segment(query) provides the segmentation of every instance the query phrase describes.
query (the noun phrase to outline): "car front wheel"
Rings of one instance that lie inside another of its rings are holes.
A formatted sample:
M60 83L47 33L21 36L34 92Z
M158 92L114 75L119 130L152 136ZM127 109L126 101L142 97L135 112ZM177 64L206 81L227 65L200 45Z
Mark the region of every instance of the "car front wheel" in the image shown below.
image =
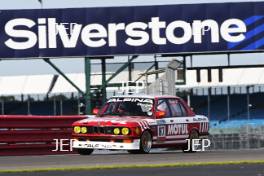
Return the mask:
M88 155L92 154L94 150L92 149L77 149L77 152L81 155Z
M128 150L129 153L136 154L145 154L149 153L152 147L152 136L149 131L144 131L141 136L140 141L140 149L138 150Z

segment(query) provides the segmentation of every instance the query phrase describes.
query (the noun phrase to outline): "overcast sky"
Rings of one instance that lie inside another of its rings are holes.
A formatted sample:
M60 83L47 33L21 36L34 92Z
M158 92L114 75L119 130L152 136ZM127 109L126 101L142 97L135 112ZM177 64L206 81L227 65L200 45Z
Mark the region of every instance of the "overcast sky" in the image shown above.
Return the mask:
M176 4L188 3L225 2L238 2L245 1L252 2L252 0L215 0L43 0L43 8L61 8L84 7L91 7L114 6L123 6L146 5L153 5ZM43 74L56 73L53 69L48 66L44 61L40 60L23 60L7 61L5 60L0 62L0 75L20 75L39 74ZM38 0L2 0L1 9L33 9L42 8ZM61 68L66 72L71 73L76 73L83 72L83 59L77 58L73 59L65 59L55 60L54 62ZM242 61L240 57L235 57L234 60L241 60L240 62L247 63L248 59L250 59L256 63L264 62L264 55L254 54L256 55L244 56ZM210 56L210 58L201 59L202 63L210 65L211 64L210 60L214 59L215 63L223 64L223 60L218 57L214 57ZM260 0L254 0L257 1L262 1Z

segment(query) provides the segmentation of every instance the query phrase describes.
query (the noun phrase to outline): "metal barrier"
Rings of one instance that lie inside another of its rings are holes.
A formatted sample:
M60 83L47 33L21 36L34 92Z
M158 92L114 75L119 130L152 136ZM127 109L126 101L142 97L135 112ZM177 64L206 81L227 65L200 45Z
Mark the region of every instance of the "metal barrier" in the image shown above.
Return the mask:
M216 134L216 133L210 135L211 145L211 149L215 150L220 149L225 149L223 150L232 149L247 149L260 148L264 148L264 126L253 127L249 125L248 126L244 126L240 128L229 130L231 129L226 130L222 130L221 133ZM229 133L226 132L228 131Z
M71 139L72 128L71 127L72 123L78 120L86 118L85 116L42 116L10 115L6 116L0 116L0 156L6 156L15 155L13 156L22 155L35 155L54 154L58 154L73 153L68 151L51 151L56 149L56 143L54 139Z

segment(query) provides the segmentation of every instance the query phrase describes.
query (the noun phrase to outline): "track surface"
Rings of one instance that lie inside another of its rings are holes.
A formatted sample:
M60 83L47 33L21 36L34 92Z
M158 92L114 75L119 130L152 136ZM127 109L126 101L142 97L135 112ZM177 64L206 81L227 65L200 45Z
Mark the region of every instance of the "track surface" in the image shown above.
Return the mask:
M42 156L30 156L0 157L0 170L23 169L46 168L56 168L75 167L96 166L119 165L121 164L126 165L154 164L171 163L180 163L203 162L214 162L237 161L245 160L247 161L260 160L264 160L264 149L259 149L257 150L240 150L218 151L211 151L192 153L188 154L177 151L162 151L156 150L150 154L140 155L136 155L124 153L111 152L103 153L99 151L89 156L72 155Z
M179 167L157 168L151 168L129 169L114 169L102 170L80 171L59 171L43 172L33 173L35 172L27 173L15 173L5 174L7 173L0 174L0 176L44 176L50 175L59 176L117 176L173 176L177 176L175 175L184 176L264 176L264 165L257 164L253 165L249 164L242 164L240 165L233 165L211 166L203 166L183 167Z

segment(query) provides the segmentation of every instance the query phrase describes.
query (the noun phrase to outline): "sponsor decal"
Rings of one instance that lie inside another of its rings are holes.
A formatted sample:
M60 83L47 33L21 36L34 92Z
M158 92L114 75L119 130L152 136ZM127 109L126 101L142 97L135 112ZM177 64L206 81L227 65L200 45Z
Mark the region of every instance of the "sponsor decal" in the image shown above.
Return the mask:
M166 126L158 126L158 137L165 137L166 135Z
M194 122L207 121L207 118L205 117L194 117L193 120Z
M169 136L174 135L179 135L188 134L188 125L186 124L170 124L172 125L168 125L167 135Z
M108 103L113 102L138 102L140 106L141 104L142 103L146 103L153 104L153 100L152 99L138 98L112 98L108 100Z
M166 121L163 119L159 119L161 120L157 120L157 124L159 125L166 124Z

